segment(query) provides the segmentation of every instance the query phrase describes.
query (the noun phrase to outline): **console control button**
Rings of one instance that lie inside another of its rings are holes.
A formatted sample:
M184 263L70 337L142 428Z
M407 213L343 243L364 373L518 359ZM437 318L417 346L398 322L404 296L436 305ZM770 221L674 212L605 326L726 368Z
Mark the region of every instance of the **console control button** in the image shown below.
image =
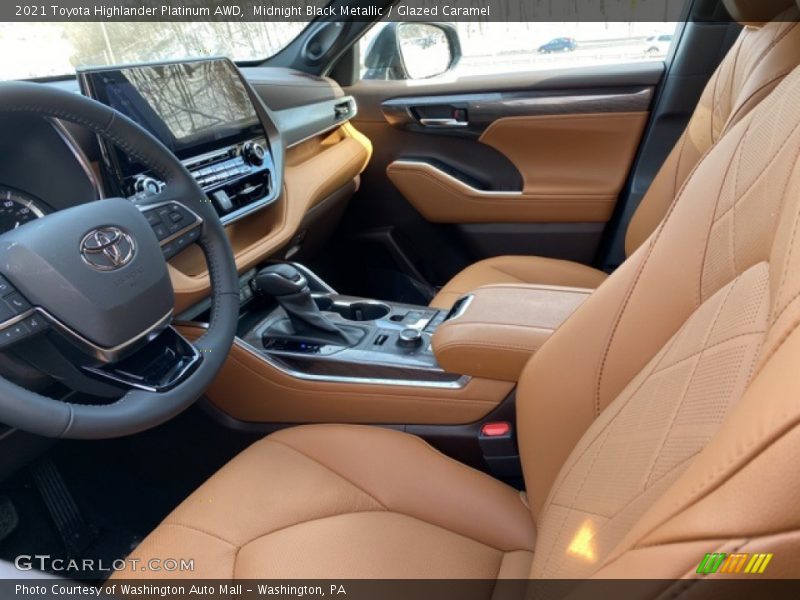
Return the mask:
M423 337L421 332L416 329L405 329L398 334L397 345L402 348L411 349L419 348L423 342Z
M154 195L159 193L164 185L161 182L151 177L145 176L138 176L134 182L133 189L136 194L150 195Z
M407 325L414 325L418 323L423 317L423 313L420 311L410 311L405 317L402 322Z
M233 209L233 204L231 200L226 191L222 190L218 190L212 194L212 198L213 198L216 204L222 212L228 212Z
M265 350L305 354L319 354L321 350L321 344L306 342L299 340L276 338L267 338L263 340Z
M259 166L264 162L266 152L263 146L256 142L247 142L243 147L242 152L245 159L249 164Z
M431 332L435 331L439 326L445 322L447 314L446 311L440 311L428 324L425 329L426 331Z

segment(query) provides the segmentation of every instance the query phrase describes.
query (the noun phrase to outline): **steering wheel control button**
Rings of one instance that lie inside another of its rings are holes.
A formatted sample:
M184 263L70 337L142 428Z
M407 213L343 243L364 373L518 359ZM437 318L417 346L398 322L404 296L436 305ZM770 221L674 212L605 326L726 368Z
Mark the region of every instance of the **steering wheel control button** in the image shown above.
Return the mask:
M143 213L154 232L161 245L162 253L165 259L168 260L199 239L202 220L184 206L175 202L170 202L155 206L147 209L143 209Z
M160 223L153 228L154 232L158 240L161 241L165 240L169 235L167 227L159 222Z
M31 334L30 328L23 322L20 322L16 324L5 328L0 333L0 347L6 347L17 342Z
M15 315L21 314L31 309L30 303L17 292L14 292L4 297L5 302L11 309Z
M405 329L401 331L397 340L397 345L402 348L407 349L417 349L422 345L423 341L422 333L416 329Z
M29 329L32 334L35 334L46 330L48 326L43 317L36 315L32 315L21 322Z
M8 281L4 277L0 276L0 295L4 295L10 292L14 291L14 289Z
M195 229L177 238L173 242L173 244L176 249L176 252L180 252L197 239L197 235L192 235L196 233L199 234Z
M14 310L4 302L0 304L0 323L8 321L16 316L17 316Z

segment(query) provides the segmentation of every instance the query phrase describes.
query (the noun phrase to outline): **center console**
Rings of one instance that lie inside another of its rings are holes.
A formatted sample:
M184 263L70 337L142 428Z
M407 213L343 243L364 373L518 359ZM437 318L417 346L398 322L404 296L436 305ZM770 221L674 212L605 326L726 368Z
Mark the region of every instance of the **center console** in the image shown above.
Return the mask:
M481 287L457 301L452 309L446 310L365 299L338 294L302 265L277 264L263 269L245 282L245 298L253 298L253 303L240 324L240 339L252 349L294 373L339 380L403 383L409 385L436 387L458 386L473 377L515 383L529 359L564 321L587 299L592 291L583 289L527 285L497 285Z
M431 343L434 332L443 323L460 315L461 306L451 311L360 298L339 294L302 265L278 264L264 269L244 281L243 299L249 300L248 310L244 312L240 324L239 336L242 342L288 371L302 376L341 381L412 385L423 387L460 387L465 379L460 373L448 373L438 365Z
M281 193L281 166L277 158L280 145L274 123L232 62L223 58L84 70L78 74L83 93L121 112L150 132L174 153L192 174L226 224L271 204ZM164 184L144 166L112 144L100 139L107 183L115 195L137 199L158 193Z

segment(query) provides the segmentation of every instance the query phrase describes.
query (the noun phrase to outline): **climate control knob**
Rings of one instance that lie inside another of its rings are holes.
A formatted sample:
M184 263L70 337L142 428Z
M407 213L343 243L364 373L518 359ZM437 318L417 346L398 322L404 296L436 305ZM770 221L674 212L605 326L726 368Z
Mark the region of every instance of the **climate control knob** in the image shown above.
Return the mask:
M250 141L244 144L242 150L242 154L245 160L250 164L256 166L260 166L264 162L266 150L260 143Z
M419 348L423 342L423 336L420 330L408 328L400 332L397 341L397 345L402 348L411 349Z
M134 180L133 189L136 194L142 194L154 195L160 192L162 188L162 183L151 177L141 175Z

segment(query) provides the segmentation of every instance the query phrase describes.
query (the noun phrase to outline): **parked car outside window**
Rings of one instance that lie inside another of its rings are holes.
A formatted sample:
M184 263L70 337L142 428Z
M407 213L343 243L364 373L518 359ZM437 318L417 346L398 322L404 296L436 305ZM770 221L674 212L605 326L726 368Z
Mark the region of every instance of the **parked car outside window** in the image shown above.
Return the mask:
M547 54L557 52L571 52L576 50L578 46L576 41L574 38L564 37L556 38L538 47L538 52L542 54Z

